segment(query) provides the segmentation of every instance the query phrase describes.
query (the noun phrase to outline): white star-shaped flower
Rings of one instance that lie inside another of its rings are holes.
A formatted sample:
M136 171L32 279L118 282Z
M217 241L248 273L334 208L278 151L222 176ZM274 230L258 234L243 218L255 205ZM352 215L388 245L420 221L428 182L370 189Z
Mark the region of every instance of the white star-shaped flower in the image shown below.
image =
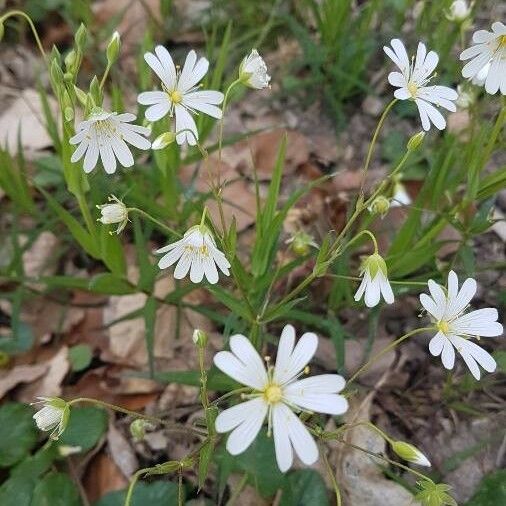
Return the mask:
M394 93L395 98L402 100L413 100L417 106L424 131L428 131L432 122L440 131L446 127L446 121L443 116L433 104L453 112L457 111L454 102L458 97L457 92L449 87L437 85L427 86L438 63L438 55L433 51L427 52L426 46L419 41L416 59L410 61L404 45L400 39L392 39L390 47L384 46L384 51L402 72L391 72L388 77L390 84L398 88Z
M462 77L472 79L475 84L480 84L484 82L486 91L490 94L495 94L499 89L502 95L506 95L506 25L501 22L494 22L492 25L492 31L483 30L479 30L474 33L472 38L474 45L464 50L460 55L460 60L471 60L462 68ZM488 70L484 71L483 70L488 66Z
M221 92L210 90L199 90L199 83L208 71L209 63L207 59L203 57L197 60L196 52L192 50L188 53L182 71L178 71L167 49L160 45L155 48L155 54L148 52L144 55L145 60L161 81L162 91L149 91L140 93L138 97L138 103L149 106L146 110L145 117L150 121L156 121L168 114L175 117L176 142L181 145L186 142L190 145L197 145L198 131L192 115L199 111L217 119L222 119L222 110L216 106L222 103L224 96Z
M219 278L218 273L217 266L225 275L229 275L230 264L226 257L217 247L213 236L208 228L203 225L196 225L188 230L184 235L182 239L176 242L157 250L156 253L167 253L159 260L158 265L160 269L164 269L178 262L174 272L175 279L182 279L190 272L190 280L194 283L200 283L205 275L210 284L216 284Z
M217 353L214 358L215 365L228 376L252 389L247 401L236 405L220 413L216 420L216 430L220 433L232 431L227 440L226 448L233 456L242 453L249 447L259 433L266 417L268 421L268 434L273 433L276 458L279 468L283 473L292 466L294 450L304 464L311 465L318 459L317 445L306 427L294 412L306 411L338 415L345 413L348 408L348 401L338 393L345 387L345 380L337 374L326 374L302 379L298 379L315 353L318 343L318 337L312 333L305 333L295 346L295 329L290 325L286 325L282 331L275 366L265 367L262 359L249 340L244 335L235 335L230 338L230 352L224 351Z
M458 286L458 279L455 271L450 271L448 278L448 287L446 292L442 286L431 280L427 281L430 295L420 294L420 302L434 320L438 332L431 340L429 344L429 351L434 356L441 355L442 363L446 369L453 369L455 358L455 349L459 352L473 375L476 379L480 379L480 371L478 364L490 373L496 369L496 363L492 356L470 339L474 337L492 337L501 335L504 327L497 321L499 312L494 308L485 308L465 313L466 308L475 294L477 286L476 281L471 278L465 280L460 290Z
M116 160L124 167L130 167L135 163L127 143L143 150L149 149L152 143L143 136L149 135L149 128L130 123L136 119L135 114L110 112L97 108L91 113L87 119L79 123L76 129L76 135L69 139L70 144L78 145L71 158L72 163L78 162L84 155L83 169L87 174L94 169L98 162L99 155L106 173L110 174L115 173L117 165Z
M388 280L388 274L386 264L383 258L379 254L375 253L366 258L362 263L361 269L362 279L361 283L355 294L354 300L358 302L364 295L364 301L367 307L371 308L377 305L380 301L381 295L388 304L394 303L394 295Z
M53 439L58 439L65 429L69 420L70 412L70 408L67 402L62 399L54 397L37 397L38 401L31 404L33 405L43 403L43 407L36 412L33 417L38 428L43 431L51 431L50 438Z

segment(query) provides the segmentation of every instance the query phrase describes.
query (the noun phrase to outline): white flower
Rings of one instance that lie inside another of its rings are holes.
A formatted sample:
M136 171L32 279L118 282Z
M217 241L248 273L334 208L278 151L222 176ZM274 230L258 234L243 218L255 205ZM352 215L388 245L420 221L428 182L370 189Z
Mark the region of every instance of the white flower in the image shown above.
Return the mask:
M437 333L431 340L429 344L429 351L434 356L441 356L443 366L447 369L453 369L455 358L455 349L459 352L476 380L480 378L479 363L487 372L493 372L496 367L496 363L492 356L477 344L470 340L471 337L490 337L502 335L503 327L498 321L498 311L494 308L485 308L465 313L466 308L474 295L477 287L476 281L471 278L465 280L459 291L458 284L458 279L455 271L450 271L448 278L448 288L446 292L443 287L432 280L427 281L430 295L420 294L420 302L434 320Z
M364 260L361 267L362 281L355 295L355 301L359 301L365 293L364 301L367 307L371 308L375 306L379 303L381 294L388 304L394 303L394 296L388 278L387 268L384 260L379 254L375 253Z
M446 122L443 116L433 104L453 112L457 111L454 102L458 96L455 90L445 86L427 86L438 63L438 55L433 51L427 52L425 45L419 41L416 59L410 63L404 44L398 39L392 39L391 44L392 48L385 46L384 51L399 68L402 72L391 72L388 77L390 84L399 88L393 93L396 98L402 100L413 100L418 107L423 129L429 131L431 122L440 130L445 128Z
M422 466L430 467L431 464L427 457L417 448L409 443L401 441L391 441L391 446L393 451L399 456L405 460L416 464Z
M57 439L64 431L68 422L70 412L70 408L67 402L62 399L54 397L38 397L39 401L33 404L43 403L43 407L34 414L33 417L38 428L43 431L52 431L49 438Z
M293 465L293 449L305 465L312 465L318 458L318 450L315 442L307 429L294 412L302 411L341 415L348 409L348 401L338 393L345 387L345 381L341 376L334 374L325 374L298 380L299 376L306 370L306 366L316 351L318 339L314 333L305 333L295 346L295 329L290 325L286 325L282 331L275 366L271 366L266 370L263 361L249 340L244 335L235 335L230 338L230 352L224 351L217 353L214 358L215 365L222 371L237 381L253 389L253 394L245 396L250 399L234 406L220 413L216 420L216 430L220 433L232 431L227 440L226 448L233 456L242 453L249 447L259 432L266 417L268 422L268 433L273 432L276 458L279 468L283 473Z
M471 83L478 86L482 86L484 85L488 75L491 65L489 61L471 80Z
M116 172L116 158L123 167L131 167L134 163L133 156L126 142L142 150L150 149L151 143L144 137L150 133L148 128L130 123L136 119L135 114L125 113L108 112L97 108L90 115L87 119L79 123L76 129L77 133L69 141L71 145L79 144L71 158L72 163L79 161L84 155L84 171L89 174L97 165L99 154L105 171L109 174Z
M239 69L239 79L246 85L255 89L262 89L268 87L271 78L267 73L267 67L265 62L256 49L253 49L250 54L243 59Z
M115 234L120 234L128 222L128 208L118 198L113 195L111 195L108 199L110 203L96 206L100 209L101 217L97 220L103 224L119 224Z
M407 191L404 185L399 181L397 181L394 186L394 190L392 199L391 203L391 207L398 207L407 206L411 204L412 200Z
M473 2L469 5L466 0L454 0L450 7L450 12L445 16L451 21L461 22L467 19L470 15L472 11Z
M156 46L155 54L148 52L144 55L145 60L161 81L163 91L151 91L140 93L138 97L138 103L149 106L144 115L150 121L156 121L168 114L175 116L175 127L177 143L181 145L186 141L190 145L197 145L198 131L192 115L199 111L218 119L222 118L222 111L217 105L221 104L224 97L222 93L217 91L199 89L199 83L207 72L209 65L208 59L202 57L197 62L197 55L193 50L188 53L182 71L178 72L168 51L162 46Z
M218 271L216 265L225 275L229 275L230 264L223 253L217 247L214 239L208 228L202 225L196 225L188 230L184 235L182 239L156 251L156 253L168 253L162 257L158 263L159 269L164 269L178 262L174 272L174 278L179 279L184 278L190 270L190 280L194 283L200 283L205 275L210 284L214 284L218 282Z
M471 60L462 68L462 74L464 78L473 78L483 70L486 65L490 63L490 66L484 77L485 81L485 90L490 94L495 94L499 89L502 95L506 95L506 26L501 22L494 22L492 25L492 31L483 30L479 30L473 34L473 41L474 45L464 50L460 55L460 60Z

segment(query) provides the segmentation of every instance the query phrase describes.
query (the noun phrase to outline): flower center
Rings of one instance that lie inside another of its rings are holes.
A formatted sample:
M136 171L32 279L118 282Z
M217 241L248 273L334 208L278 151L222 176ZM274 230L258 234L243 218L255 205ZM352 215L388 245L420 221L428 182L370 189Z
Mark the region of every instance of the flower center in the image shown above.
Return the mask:
M506 46L506 35L503 35L499 37L499 47L501 48L505 48Z
M407 88L412 97L415 98L417 93L418 87L414 82L410 81L407 85Z
M442 320L437 323L437 329L445 335L448 335L450 330L449 322Z
M274 384L269 384L265 389L263 393L264 395L265 400L270 404L274 404L280 401L282 397L282 391L281 389L278 385Z
M171 101L175 104L181 103L183 98L181 93L177 90L173 90L173 91L169 93L169 97Z

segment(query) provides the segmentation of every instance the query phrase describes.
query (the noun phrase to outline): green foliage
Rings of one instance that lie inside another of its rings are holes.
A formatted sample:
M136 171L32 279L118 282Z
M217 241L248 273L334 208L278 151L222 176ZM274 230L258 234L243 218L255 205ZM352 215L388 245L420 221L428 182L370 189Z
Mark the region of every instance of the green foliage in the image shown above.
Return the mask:
M34 411L31 407L17 403L8 403L0 406L0 467L10 467L17 463L27 456L36 443L38 438L38 433L33 418L32 418Z
M324 481L319 473L313 470L307 469L290 472L287 474L282 491L280 506L329 506L330 504L328 497L327 489Z
M67 446L80 447L82 452L88 451L96 445L107 429L107 413L102 409L94 407L72 407L69 422L65 431L59 438L58 444Z
M77 487L67 474L53 472L48 474L41 480L37 484L34 489L31 506L80 506L81 502Z
M132 498L131 506L159 506L162 504L169 506L176 506L178 503L178 488L176 484L169 482L156 481L152 483L140 483L135 487ZM94 506L124 506L126 495L126 490L109 493L95 503Z
M467 502L465 506L494 506L506 503L506 470L503 469L486 475L482 480L474 496Z
M80 344L69 348L69 358L73 372L77 372L81 371L85 369L90 365L92 358L92 352L89 345L84 344Z

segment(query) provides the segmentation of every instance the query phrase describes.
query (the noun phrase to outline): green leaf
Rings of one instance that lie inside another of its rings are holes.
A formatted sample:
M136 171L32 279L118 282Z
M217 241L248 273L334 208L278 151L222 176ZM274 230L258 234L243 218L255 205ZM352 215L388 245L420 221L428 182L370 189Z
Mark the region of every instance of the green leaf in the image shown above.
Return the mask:
M72 347L69 350L69 357L71 364L72 369L75 373L83 370L87 368L90 364L92 359L92 353L91 349L88 345L84 344L80 344Z
M506 504L506 470L503 469L487 475L483 478L475 494L470 501L466 502L466 506L497 506L501 504Z
M131 506L162 506L160 505L175 506L178 504L178 487L175 483L162 481L158 481L151 483L138 483L135 487L132 498ZM108 493L93 505L95 506L124 506L126 495L126 490Z
M88 406L83 408L76 407L72 407L70 411L70 419L66 429L59 439L59 445L80 447L83 452L87 451L94 447L98 442L107 429L107 413L102 409Z
M9 355L13 355L27 351L30 349L35 339L31 327L24 322L18 321L16 329L12 336L4 336L0 337L0 351L8 354Z
M149 297L146 301L143 311L145 323L145 337L148 359L150 376L154 376L154 356L155 334L155 329L157 305L156 297Z
M204 444L200 450L199 455L198 480L199 489L202 489L206 479L208 473L208 469L214 450L215 443L212 440L208 439Z
M18 403L8 403L0 406L0 467L9 467L20 461L27 456L36 443L38 438L38 432L33 419L34 410L26 405Z
M273 496L279 488L284 487L285 476L279 469L275 459L273 438L266 435L266 431L262 430L252 445L243 453L237 456L230 455L222 445L217 449L215 459L219 467L219 482L224 486L229 475L234 472L245 473L248 475L248 482L257 489L260 494L265 497Z
M282 492L280 506L329 506L329 501L326 486L324 481L319 473L310 469L304 469L291 472L288 474Z
M45 476L42 480L38 482L33 492L33 499L30 506L80 506L81 503L77 487L68 475L61 473L52 473Z
M46 191L40 187L38 189L45 197L48 202L50 208L55 212L71 233L74 238L89 255L96 259L100 259L100 255L95 243L94 239L80 223Z
M183 370L181 371L171 371L159 372L155 374L155 380L162 382L183 384L193 386L200 386L200 371L191 371ZM230 391L239 387L239 384L213 366L209 372L207 386L209 390L224 391Z
M127 281L111 273L102 273L93 277L90 281L88 287L90 291L112 295L123 295L135 293L136 289L130 285Z
M102 259L111 272L121 278L126 272L126 263L123 246L118 235L109 233L108 227L103 225L100 229L100 241L101 255Z

